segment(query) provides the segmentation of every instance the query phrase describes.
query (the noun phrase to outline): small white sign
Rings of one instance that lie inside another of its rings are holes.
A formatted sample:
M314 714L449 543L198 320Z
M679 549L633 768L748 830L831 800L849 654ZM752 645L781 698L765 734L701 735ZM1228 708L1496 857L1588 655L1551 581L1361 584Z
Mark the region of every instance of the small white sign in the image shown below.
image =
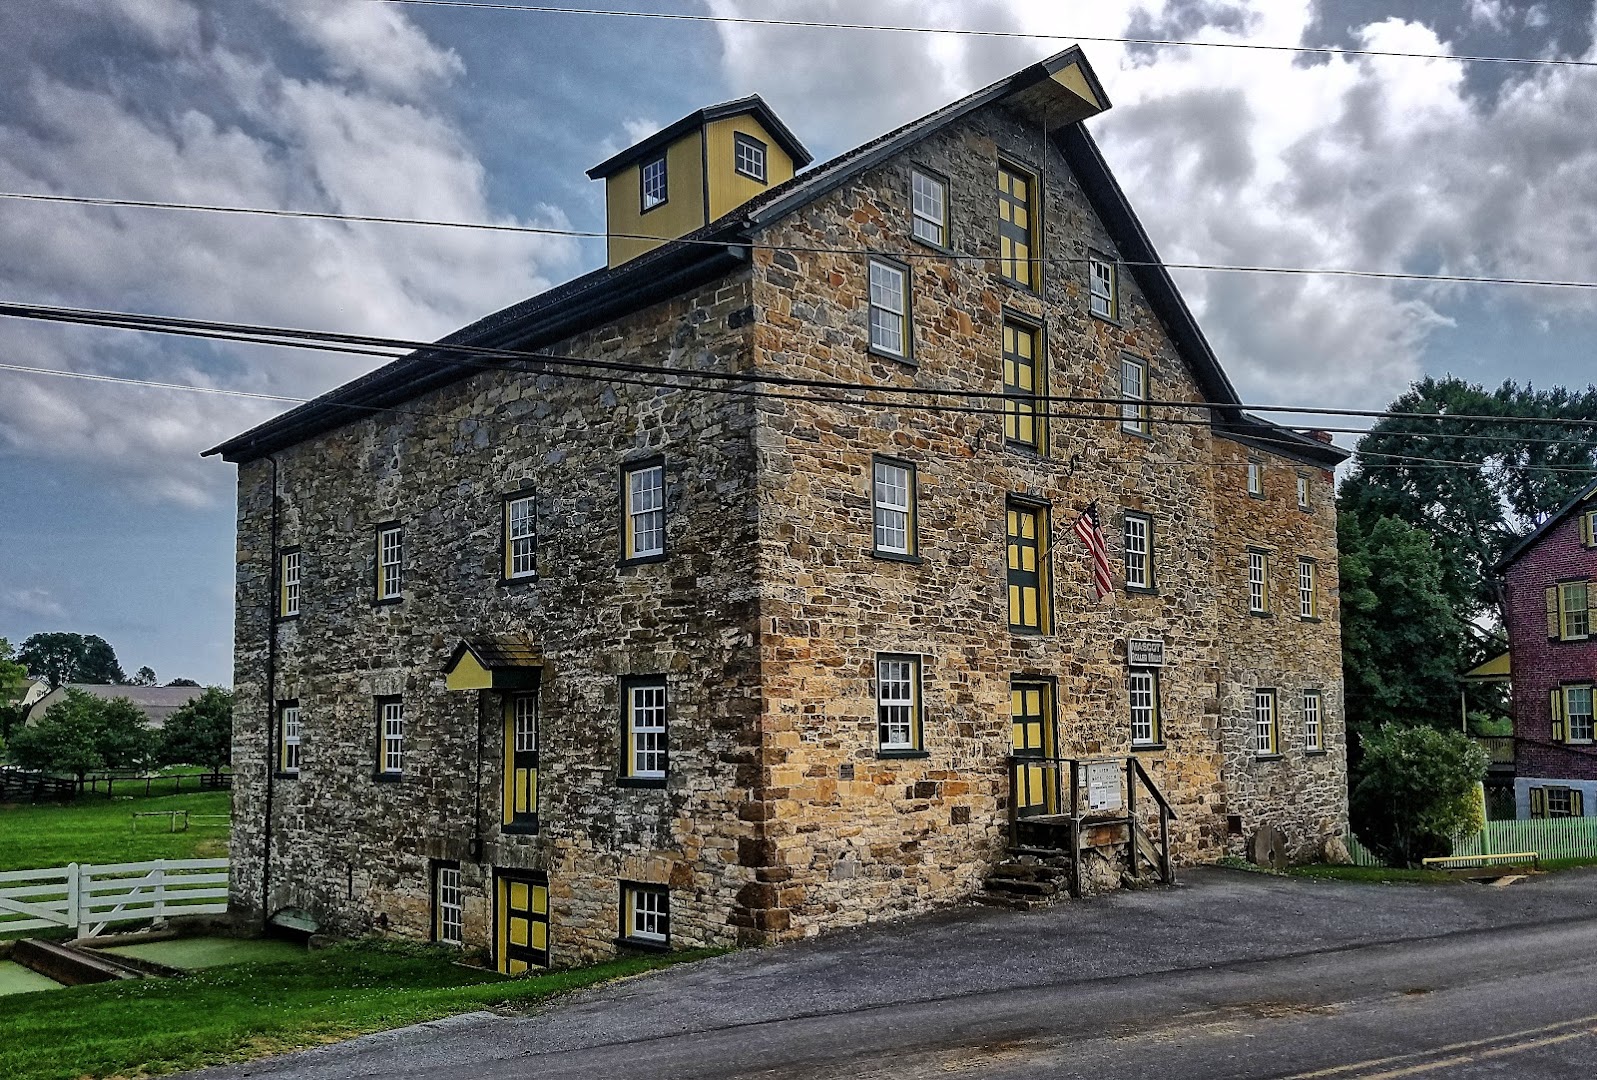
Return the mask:
M1091 762L1086 766L1089 809L1094 811L1105 810L1118 810L1121 806L1120 765L1116 762Z
M1127 664L1131 667L1164 667L1164 642L1160 639L1128 639Z

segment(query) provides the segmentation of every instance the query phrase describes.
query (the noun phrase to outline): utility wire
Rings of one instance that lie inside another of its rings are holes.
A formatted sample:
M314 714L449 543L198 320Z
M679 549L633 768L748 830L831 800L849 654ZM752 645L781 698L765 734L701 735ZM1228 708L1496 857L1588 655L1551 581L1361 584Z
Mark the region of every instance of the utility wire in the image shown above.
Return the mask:
M728 16L485 2L481 0L366 0L372 2L407 6L470 9L527 13L576 15L713 24L734 24L776 27L855 30L1033 40L1066 40L1080 42L1223 49L1351 57L1394 58L1536 66L1597 67L1597 62L1575 59L1463 54L1445 54L1408 51L1284 45L1278 44L1036 32L924 26L900 24Z
M918 249L902 250L778 244L693 238L672 238L640 233L599 231L374 215L38 193L0 191L0 199L86 206L199 212L278 218L427 227L584 239L621 239L722 248L733 247L775 252L877 256L940 262L999 262L996 256ZM1115 259L1116 265L1256 275L1317 276L1455 284L1534 287L1586 290L1597 289L1597 281L1590 280L1444 274L1340 268L1129 260ZM1038 265L1049 261L1069 264L1090 262L1093 256L1038 256L1025 261Z

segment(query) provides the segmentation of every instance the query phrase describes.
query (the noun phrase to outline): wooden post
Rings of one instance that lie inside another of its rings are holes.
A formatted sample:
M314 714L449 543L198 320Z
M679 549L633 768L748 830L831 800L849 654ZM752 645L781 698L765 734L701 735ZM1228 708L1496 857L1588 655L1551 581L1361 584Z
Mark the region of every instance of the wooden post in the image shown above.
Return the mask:
M75 935L79 932L81 919L82 893L80 887L81 869L78 863L71 863L66 868L66 911L67 923L73 930Z
M1073 897L1079 899L1083 894L1081 883L1080 809L1079 788L1079 760L1069 758L1070 798L1069 838L1071 850L1071 879L1070 892Z
M1009 787L1008 818L1010 847L1016 846L1018 842L1018 813L1017 760L1011 755L1008 760Z

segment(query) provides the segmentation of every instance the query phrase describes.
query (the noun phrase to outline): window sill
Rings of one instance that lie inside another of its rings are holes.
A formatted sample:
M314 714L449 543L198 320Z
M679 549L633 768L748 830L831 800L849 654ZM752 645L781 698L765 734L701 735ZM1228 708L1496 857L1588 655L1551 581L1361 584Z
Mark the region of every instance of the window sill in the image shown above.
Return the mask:
M641 789L664 789L667 785L667 778L663 777L658 778L648 777L620 776L616 782L618 787Z
M1575 637L1552 637L1547 640L1551 643L1583 644L1591 640L1590 635Z
M1248 613L1250 617L1269 619L1275 618L1274 612L1254 610L1250 609Z
M507 823L503 823L500 830L503 835L535 835L539 833L539 824L536 820Z
M283 770L274 771L272 775L275 780L297 780L300 776L300 770L287 771Z
M663 562L667 560L669 553L663 552L661 553L620 559L616 564L618 568L622 568Z
M1167 749L1166 745L1163 741L1152 743L1135 743L1131 744L1131 749L1134 753L1139 752L1163 751Z
M378 772L373 774L373 778L374 782L382 784L396 784L401 782L403 777L403 773L389 772Z
M945 255L952 256L959 256L959 252L952 248L923 238L913 233L913 224L912 222L911 238L916 244Z
M1010 633L1015 636L1030 638L1042 638L1052 636L1039 629L1034 628L1018 627L1011 624L1008 628Z
M498 583L501 587L510 587L537 583L540 576L534 573L532 574L511 578L502 577Z
M621 949L655 953L666 953L672 951L669 941L661 942L645 940L627 937L618 937L615 941L616 946Z
M1246 493L1249 498L1261 501L1264 501L1266 497L1262 492L1250 492L1252 491Z
M1300 615L1297 620L1303 623L1310 623L1317 624L1323 620L1317 616L1304 616Z
M1328 751L1325 749L1320 749L1316 750L1305 750L1304 753L1305 757L1323 757L1328 756Z
M926 759L930 757L929 752L923 750L907 749L879 749L876 754L877 758L883 760L911 760Z
M1159 592L1156 586L1140 586L1124 585L1124 591L1127 595L1138 596L1158 596Z
M918 368L918 362L914 359L912 354L897 354L874 345L867 345L866 352L867 354L905 365L911 368Z
M1024 443L1014 442L1006 438L1004 448L1006 452L1013 452L1040 462L1048 462L1050 458L1048 452L1032 445Z
M1152 443L1155 440L1151 431L1143 430L1139 427L1128 427L1123 424L1121 429L1124 434L1133 436L1139 439Z
M291 614L280 614L274 617L274 622L280 624L294 622L300 618L300 612L295 612Z
M1279 753L1271 753L1269 754L1255 754L1253 758L1254 762L1270 762L1279 761L1284 759L1284 755Z
M402 603L404 598L402 595L398 597L380 598L372 600L372 606L377 607L392 606Z
M1118 315L1105 315L1092 311L1089 307L1089 314L1091 318L1099 322L1119 328L1124 328L1124 323Z
M641 217L649 213L662 208L669 204L669 196L652 205L644 207L640 207L639 215Z
M883 560L918 565L924 564L923 558L917 554L893 552L873 549L871 553L872 557Z
M995 273L991 275L993 281L1038 299L1042 299L1042 294L1037 285L1025 283L1009 277L1001 273Z

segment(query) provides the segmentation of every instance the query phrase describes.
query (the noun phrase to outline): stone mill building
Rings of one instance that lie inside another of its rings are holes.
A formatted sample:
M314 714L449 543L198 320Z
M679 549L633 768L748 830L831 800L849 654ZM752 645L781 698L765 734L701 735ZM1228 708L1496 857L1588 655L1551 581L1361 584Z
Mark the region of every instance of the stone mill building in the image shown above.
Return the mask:
M1081 51L1069 49L820 166L758 96L700 110L601 164L611 235L607 266L500 312L214 448L239 469L233 901L240 911L351 934L376 929L489 949L502 970L588 961L625 949L776 942L970 899L989 888L1036 896L1052 885L1003 870L1033 854L1076 893L1240 850L1264 830L1301 856L1347 828L1332 473L1342 451L1247 413L1083 124L1110 104Z

